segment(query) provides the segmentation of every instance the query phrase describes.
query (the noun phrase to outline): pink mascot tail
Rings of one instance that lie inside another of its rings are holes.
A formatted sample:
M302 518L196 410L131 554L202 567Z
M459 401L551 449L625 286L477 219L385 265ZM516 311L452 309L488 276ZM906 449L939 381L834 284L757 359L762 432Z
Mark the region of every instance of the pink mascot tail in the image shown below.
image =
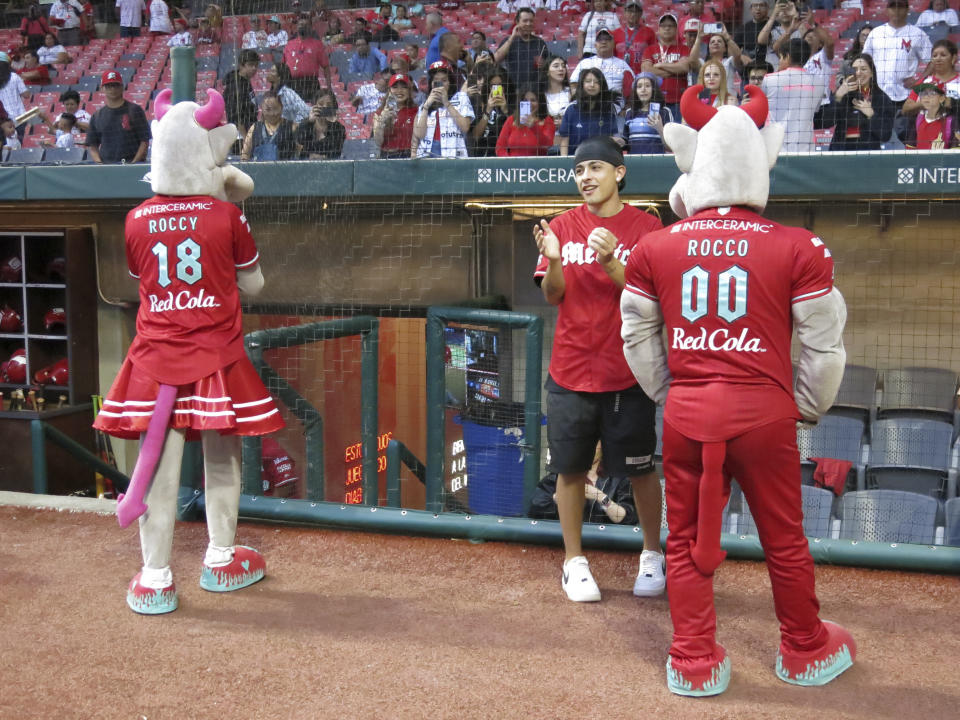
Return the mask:
M723 468L726 452L726 442L705 442L702 448L702 460L703 470L700 479L698 505L697 532L696 540L691 542L691 554L694 564L700 573L706 576L712 575L722 562L727 553L720 548L720 536L722 527L723 485Z

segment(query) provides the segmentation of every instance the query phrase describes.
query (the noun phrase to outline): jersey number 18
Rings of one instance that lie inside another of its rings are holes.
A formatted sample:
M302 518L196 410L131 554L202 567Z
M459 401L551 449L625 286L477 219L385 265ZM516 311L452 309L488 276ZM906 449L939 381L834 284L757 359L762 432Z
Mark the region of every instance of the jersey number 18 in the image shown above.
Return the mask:
M179 243L175 249L178 260L176 267L176 278L190 285L194 284L202 278L202 267L200 262L201 246L191 239L187 238ZM152 253L158 257L158 285L165 288L172 283L169 275L168 250L164 242L157 242L151 249Z

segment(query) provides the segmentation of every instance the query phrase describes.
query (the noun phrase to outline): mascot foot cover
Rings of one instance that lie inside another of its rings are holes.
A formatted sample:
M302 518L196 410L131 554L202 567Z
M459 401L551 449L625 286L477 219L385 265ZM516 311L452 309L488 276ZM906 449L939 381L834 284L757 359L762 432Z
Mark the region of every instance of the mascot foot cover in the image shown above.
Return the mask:
M717 645L715 653L704 658L689 659L681 659L669 656L666 664L668 689L675 694L693 697L701 697L717 695L725 691L729 685L731 673L731 662L723 647Z
M842 627L832 622L823 621L829 635L824 647L818 650L805 652L788 651L781 645L776 658L776 672L778 677L787 683L804 686L817 686L827 684L853 665L856 654L856 644L850 633Z
M128 588L126 601L131 610L139 614L152 615L164 614L172 612L178 608L178 598L176 588L173 582L163 588L150 588L141 584L142 573L138 573L131 581Z
M226 592L240 589L256 583L265 576L265 561L262 555L252 548L245 546L236 546L234 552L232 560L225 564L212 566L204 562L200 582L201 588L213 592Z

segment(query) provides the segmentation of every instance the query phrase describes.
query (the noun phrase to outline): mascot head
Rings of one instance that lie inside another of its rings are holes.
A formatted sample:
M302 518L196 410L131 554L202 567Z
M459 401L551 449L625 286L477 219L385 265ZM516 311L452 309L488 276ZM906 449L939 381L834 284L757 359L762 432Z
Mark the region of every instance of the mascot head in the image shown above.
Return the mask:
M750 207L759 212L765 207L769 192L769 171L774 165L784 137L782 125L766 121L768 110L767 99L760 89L748 84L743 90L750 100L742 106L724 106L719 109L703 104L698 97L704 86L696 85L687 89L681 99L681 113L688 126L669 122L664 128L664 139L675 154L675 160L682 174L670 191L670 206L681 219L707 208L740 205Z
M232 124L221 124L225 106L223 97L213 89L207 89L208 101L204 106L188 101L171 104L172 93L168 88L159 93L155 101L155 119L152 124L153 139L150 180L153 192L157 194L180 196L207 195L237 203L253 193L253 181L248 175L228 164L226 159L230 149L237 138L237 128Z

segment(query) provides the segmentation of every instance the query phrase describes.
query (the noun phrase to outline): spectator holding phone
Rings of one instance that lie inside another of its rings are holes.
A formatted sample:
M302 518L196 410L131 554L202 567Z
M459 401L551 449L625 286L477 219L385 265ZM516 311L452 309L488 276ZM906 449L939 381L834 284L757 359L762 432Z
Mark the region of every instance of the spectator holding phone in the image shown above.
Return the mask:
M507 120L512 94L512 87L507 82L505 73L501 71L494 71L487 79L488 95L482 112L477 113L471 134L474 143L472 155L476 157L491 157L497 155L497 142L501 131Z
M751 19L735 29L734 38L736 44L740 47L746 64L758 59L765 62L767 51L766 45L759 43L758 36L769 18L769 9L768 0L750 0L750 6Z
M596 136L619 136L619 130L617 116L617 107L602 72L596 68L588 68L582 73L575 97L575 101L566 110L558 132L559 138L559 155L566 156L575 153L578 146L588 138Z
M549 53L545 40L533 34L535 17L534 11L528 7L523 7L517 11L514 20L514 26L509 36L494 53L494 62L503 65L515 86L526 85L536 82L542 65Z
M324 159L340 159L347 129L336 119L338 107L334 93L326 88L321 88L317 92L307 120L299 125L296 132L296 141L301 159L319 160Z
M714 60L721 65L723 70L727 89L726 94L734 99L738 98L737 74L743 67L741 50L722 23L706 23L701 25L696 38L690 52L691 58L695 60L700 58L700 48L705 36L707 40L707 54L705 59ZM701 78L703 68L700 68Z
M791 39L802 39L804 33L809 26L801 27L803 20L795 0L776 0L773 14L768 17L767 21L757 37L757 42L767 48L766 60L774 66L778 65L780 52Z
M451 91L451 71L445 62L439 61L432 64L427 72L431 90L416 116L411 144L411 157L440 157L453 158L467 157L466 135L475 116L469 97L463 92Z
M838 86L834 96L835 102L832 108L832 119L835 124L834 134L830 146L830 151L857 150L880 150L882 144L890 138L897 109L896 105L879 86L873 61L869 54L863 54L853 62L854 73Z
M805 71L821 78L825 90L822 105L830 103L830 81L832 73L832 62L834 58L834 40L831 34L821 25L813 23L811 27L806 31L803 38L810 50L810 56L804 66Z
M665 100L660 87L662 79L652 73L641 73L635 80L631 97L626 112L623 136L627 144L630 154L663 154L666 149L663 139L663 128L666 123L673 122L674 118Z
M545 99L541 87L529 84L518 93L517 109L507 119L500 132L496 145L496 155L500 157L517 156L544 156L553 144L555 135L555 124L547 112Z
M711 57L701 66L698 77L698 84L704 86L699 98L703 103L718 108L727 105L737 105L737 95L729 93L727 83L726 73L723 63Z
M418 110L413 98L410 78L405 74L394 74L388 82L388 92L373 119L373 138L380 148L380 159L409 158L415 119Z

